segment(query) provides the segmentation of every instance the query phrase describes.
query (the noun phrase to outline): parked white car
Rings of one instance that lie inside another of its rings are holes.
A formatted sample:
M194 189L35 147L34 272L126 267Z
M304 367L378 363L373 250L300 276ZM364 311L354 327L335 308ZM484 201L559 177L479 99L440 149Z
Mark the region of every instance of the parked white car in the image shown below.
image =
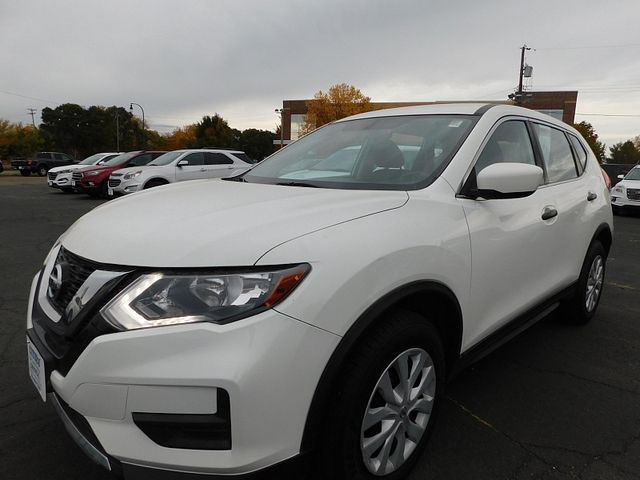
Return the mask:
M240 174L252 167L251 161L244 152L232 150L208 149L186 149L169 152L159 157L144 167L130 167L113 172L110 176L108 186L108 194L112 196L128 194L141 190L171 183L189 180L230 177Z
M131 475L157 476L158 469L180 474L239 476L273 468L283 469L306 453L322 479L404 479L425 448L450 375L554 310L568 323L583 324L594 318L602 291L613 226L609 193L595 157L576 129L551 117L521 107L474 104L439 104L371 112L338 121L295 141L239 177L215 182L180 183L105 204L81 218L56 242L32 284L27 326L30 377L43 399L51 402L81 448L105 468Z
M633 207L640 208L640 164L631 169L626 175L619 175L617 179L621 179L613 188L611 192L611 199L612 205L615 209Z
M72 177L72 173L77 170L86 166L100 164L109 160L121 154L116 152L105 152L101 153L97 153L87 158L76 164L69 165L51 168L48 172L48 187L59 189L65 192L70 192L74 190L71 184Z

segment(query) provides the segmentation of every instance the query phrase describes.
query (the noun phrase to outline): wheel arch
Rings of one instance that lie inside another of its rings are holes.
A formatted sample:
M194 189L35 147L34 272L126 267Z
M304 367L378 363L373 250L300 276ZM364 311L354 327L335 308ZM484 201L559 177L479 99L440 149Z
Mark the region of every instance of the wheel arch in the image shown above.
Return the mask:
M611 248L613 239L611 229L607 223L603 223L599 225L591 239L590 245L597 240L601 242L608 256Z
M147 188L150 183L155 181L161 183L158 183L158 185L162 185L171 183L170 181L163 177L155 176L145 181L142 187L143 190Z
M366 332L375 327L384 317L385 313L395 309L402 309L414 312L432 321L442 339L445 352L447 375L452 372L453 366L460 356L463 326L462 310L455 294L444 284L434 281L418 281L397 288L380 299L366 310L354 323L343 337L331 356L316 387L307 416L301 444L301 453L313 450L317 439L322 430L323 420L332 386L339 378L341 366Z

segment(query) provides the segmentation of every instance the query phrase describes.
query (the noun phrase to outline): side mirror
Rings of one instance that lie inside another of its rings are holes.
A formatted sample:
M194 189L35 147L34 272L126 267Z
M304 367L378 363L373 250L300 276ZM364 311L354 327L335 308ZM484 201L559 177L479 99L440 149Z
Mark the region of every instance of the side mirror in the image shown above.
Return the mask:
M543 171L540 167L534 165L519 163L496 163L486 167L477 174L477 190L473 192L476 197L480 197L486 199L498 199L521 198L526 197L534 193L543 181L544 176Z
M177 163L177 167L181 168L181 167L190 165L189 164L189 161L184 159L182 160L181 160Z
M620 174L616 177L621 180L624 179L624 175L622 174Z

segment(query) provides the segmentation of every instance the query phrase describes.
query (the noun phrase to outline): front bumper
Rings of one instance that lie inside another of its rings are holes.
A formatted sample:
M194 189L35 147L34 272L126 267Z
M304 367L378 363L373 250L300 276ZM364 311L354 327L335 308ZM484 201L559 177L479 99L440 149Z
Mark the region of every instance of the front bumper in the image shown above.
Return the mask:
M50 187L54 188L63 189L69 189L69 190L73 189L71 182L72 180L71 173L67 173L63 174L57 174L55 179L48 178L48 182Z
M190 473L233 475L250 473L279 463L298 455L306 418L318 380L340 337L269 309L257 315L226 325L202 323L106 334L93 338L65 375L56 369L49 377L51 391L70 409L86 421L104 455L122 465L124 470L141 467ZM231 448L224 450L166 447L153 440L136 423L135 414L215 415L221 412L219 390L228 393L230 408ZM37 284L34 280L32 296L38 303Z
M635 207L640 208L640 200L631 200L619 193L611 193L611 203L613 207Z
M142 185L140 183L137 179L125 180L120 178L116 179L110 179L109 187L111 191L113 196L120 196L136 192L140 190ZM118 180L117 186L113 180Z

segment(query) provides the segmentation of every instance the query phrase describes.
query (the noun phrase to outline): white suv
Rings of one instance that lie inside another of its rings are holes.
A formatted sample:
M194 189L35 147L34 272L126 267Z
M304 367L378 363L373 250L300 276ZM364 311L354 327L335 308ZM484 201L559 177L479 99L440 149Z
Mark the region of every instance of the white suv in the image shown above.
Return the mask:
M621 181L614 186L611 192L611 196L612 206L616 209L631 207L640 208L640 164L631 169L625 176L621 175L617 176Z
M108 186L108 194L112 196L131 193L141 190L170 183L196 179L219 178L234 176L242 173L249 169L253 163L243 151L212 149L188 149L168 152L154 160L149 164L143 167L131 167L115 171L110 176Z
M76 164L68 165L52 168L48 172L48 186L52 188L59 189L65 192L72 192L74 189L71 184L72 180L72 173L77 170L86 166L93 165L99 165L121 154L120 153L112 152L106 152L104 153L97 153L88 157Z
M427 443L447 380L452 373L555 309L565 321L581 325L592 319L600 299L613 227L609 195L597 161L575 129L548 116L519 107L472 104L445 104L372 112L338 121L307 135L240 176L224 181L174 185L111 202L82 217L57 241L33 281L27 331L30 374L43 399L48 397L81 447L102 466L130 475L162 469L185 473L239 475L272 468L285 469L289 462L313 452L314 469L327 479L398 479L407 475Z

